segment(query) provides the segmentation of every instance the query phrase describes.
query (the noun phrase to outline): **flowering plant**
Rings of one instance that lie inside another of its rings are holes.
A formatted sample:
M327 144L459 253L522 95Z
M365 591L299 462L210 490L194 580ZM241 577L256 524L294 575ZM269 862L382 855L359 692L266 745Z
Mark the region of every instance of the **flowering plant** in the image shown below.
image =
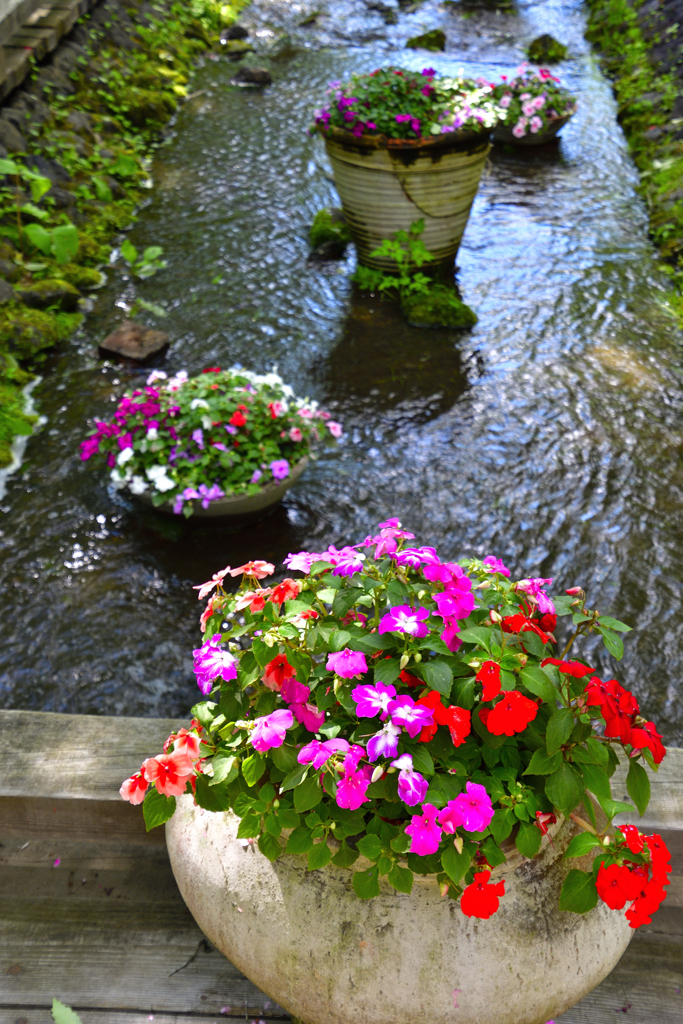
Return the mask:
M493 93L500 106L506 109L508 123L513 125L512 132L516 138L521 138L529 133L536 134L546 128L553 120L573 115L576 110L576 98L559 84L560 80L552 75L548 70L541 68L535 73L528 69L527 64L522 64L511 79L503 75L501 83L495 85Z
M237 367L226 371L213 367L192 378L182 371L169 378L163 371L152 371L144 387L124 394L110 423L95 421L96 431L80 444L83 461L98 453L105 456L115 488L128 487L133 494L149 493L155 507L173 500L173 512L190 516L197 501L206 509L211 501L235 494L255 494L267 483L286 480L295 464L310 452L311 443L323 436L338 438L343 429L312 401L297 398L276 372L260 375Z
M583 660L566 660L577 638L597 633L614 656L621 657L626 625L587 607L584 591L576 587L552 599L545 590L552 581L535 577L512 582L509 570L496 557L442 563L434 548L413 545L414 536L392 518L359 545L288 555L284 565L303 576L263 587L274 566L261 560L222 570L197 590L209 600L200 622L206 639L193 653L198 686L207 699L194 707L192 726L170 736L162 754L149 759L121 788L123 798L142 804L148 828L171 817L178 794L193 793L198 805L212 811L232 810L241 818L237 836L245 845L256 840L263 855L273 860L285 853L307 856L309 870L332 863L349 868L362 854L373 866L353 873L354 892L365 899L378 895L380 874L401 892L411 892L413 873L434 873L443 893L459 900L463 914L486 919L497 910L506 883L489 881L490 873L514 849L532 859L557 831L559 816L569 816L579 826L564 855L570 858L596 853L592 871L569 870L562 889L560 907L583 914L603 899L611 908L624 909L633 928L646 922L665 896L669 854L660 836L643 836L634 825L614 830L604 823L631 806L612 800L609 781L621 754L629 763L627 790L642 814L650 796L646 765L655 770L666 753L653 723L640 718L637 700L615 680L602 681ZM574 628L559 658L552 653L558 617L569 617ZM238 593L223 588L227 575L243 577Z
M363 135L382 135L390 138L411 139L449 133L461 127L477 131L492 127L507 116L495 99L493 86L483 79L475 81L461 77L437 79L435 70L429 68L416 72L390 66L367 74L354 74L347 83L331 82L327 91L329 102L314 113L314 128L324 134L330 127L344 128L357 138Z

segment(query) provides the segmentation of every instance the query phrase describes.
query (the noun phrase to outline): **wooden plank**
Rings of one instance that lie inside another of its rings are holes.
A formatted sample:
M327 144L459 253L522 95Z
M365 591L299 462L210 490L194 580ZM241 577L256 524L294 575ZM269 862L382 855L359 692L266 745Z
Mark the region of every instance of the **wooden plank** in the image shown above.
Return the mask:
M652 831L662 828L683 830L683 748L669 748L664 760L656 773L648 771L651 783L651 799L645 815L641 818L636 814L618 816L615 820L619 822L631 821L643 830ZM627 765L621 765L614 773L612 781L613 798L631 803L626 786Z
M235 1014L193 1014L164 1013L141 1011L96 1010L77 1008L83 1024L150 1024L150 1020L157 1024L220 1024L221 1020L228 1019ZM18 1006L4 1009L0 1006L0 1024L53 1024L52 1018L46 1008L29 1008ZM272 1016L268 1012L263 1019L275 1022L280 1021L284 1023L290 1020L289 1016ZM252 1020L249 1024L261 1024L260 1020ZM243 1013L240 1019L245 1019Z
M95 839L125 840L132 844L165 845L163 829L158 828L147 833L140 807L136 807L124 802L117 793L118 802L108 800L62 799L15 797L0 797L0 834L3 838L27 840L49 838L69 840L78 839L85 842Z

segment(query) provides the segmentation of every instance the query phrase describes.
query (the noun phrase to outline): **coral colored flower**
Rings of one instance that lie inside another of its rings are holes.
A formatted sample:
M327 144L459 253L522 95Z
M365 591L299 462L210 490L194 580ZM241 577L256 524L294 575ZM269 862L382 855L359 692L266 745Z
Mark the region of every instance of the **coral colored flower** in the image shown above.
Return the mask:
M574 678L581 678L595 670L579 662L573 661L564 661L558 658L548 657L541 662L542 668L548 664L555 665L561 673L568 675Z
M198 599L201 600L209 594L212 589L221 585L224 578L227 573L231 572L230 566L226 566L226 568L217 573L212 576L211 580L201 585L193 586L193 589L199 590Z
M119 790L121 797L132 804L139 804L143 801L148 785L147 779L140 772L125 780Z
M499 898L505 894L505 884L504 879L497 883L489 883L491 871L483 871L475 874L473 883L466 887L462 895L460 902L461 911L467 916L483 919L489 919L499 908Z
M331 653L328 657L326 664L326 669L333 672L340 677L348 679L360 676L369 670L364 653L352 651L348 648L336 653Z
M641 726L634 726L631 730L630 737L630 741L635 750L641 750L645 748L650 750L655 764L660 764L666 753L666 749L661 741L662 737L657 731L653 722L646 722Z
M251 741L253 746L258 752L263 753L269 749L279 747L284 743L286 730L292 727L294 719L291 710L279 709L268 715L260 717L255 720L255 726L251 733Z
M534 702L515 690L505 692L502 698L487 715L486 728L494 735L503 735L511 736L523 731L536 716L538 711L538 705Z
M280 605L287 600L291 600L296 599L300 591L301 584L293 579L287 578L279 584L272 588L271 595L271 600L276 604Z
M308 699L310 695L310 688L299 682L293 676L283 681L280 693L283 700L288 704L299 703L305 703Z
M250 561L239 567L230 570L230 575L234 577L241 574L253 577L257 579L261 579L272 574L275 568L274 565L263 560Z
M429 633L429 629L425 621L430 613L425 608L421 607L414 609L407 605L392 607L383 617L380 622L378 632L382 634L390 631L404 633L420 639L426 637Z
M396 757L398 749L398 741L401 734L401 728L395 725L391 722L387 722L382 730L370 738L367 743L367 755L369 761L374 762L380 758Z
M226 681L237 679L237 659L231 654L218 646L221 640L221 634L215 634L199 648L193 650L194 669L199 689L206 697L211 691L215 680L219 677Z
M266 600L271 594L271 588L259 588L256 590L248 590L237 595L235 603L235 610L238 611L248 607L252 613L260 612L264 609Z
M150 758L143 762L142 771L145 777L151 782L155 783L157 791L165 796L178 796L184 793L188 779L194 772L192 762L187 755L175 752L170 754L161 754L154 758Z
M422 802L427 792L429 785L428 781L419 773L413 769L413 757L406 752L396 760L391 762L391 767L399 768L398 791L399 798L408 806L415 806Z
M461 793L453 800L449 801L445 808L439 814L439 822L447 833L454 833L456 827L461 826L468 832L481 832L488 828L494 814L491 800L484 786L468 781L466 785L466 793Z
M313 609L308 609L294 616L289 621L299 629L303 629L309 620L314 619L319 617L317 612Z
M269 689L277 692L281 690L282 685L285 680L295 675L295 668L289 663L285 654L279 654L265 665L262 680Z
M355 687L351 693L352 699L357 703L356 714L360 717L375 717L380 712L384 721L387 716L387 709L390 702L396 695L396 689L393 685L378 682L374 685L363 685Z
M497 573L506 577L510 578L510 570L498 559L491 555L490 555L483 558L483 563L489 573Z
M323 741L313 740L302 748L299 753L297 759L299 764L312 764L314 769L319 769L336 753L349 751L350 747L349 743L345 739L338 738Z
M341 808L352 810L356 810L364 803L369 801L366 793L371 778L362 772L352 772L347 773L337 784L336 803Z
M393 725L403 727L412 738L416 737L423 727L430 725L433 720L433 713L430 708L415 702L410 696L402 695L391 701L388 705L387 710Z
M476 679L482 683L483 688L482 701L489 701L494 699L500 692L501 688L500 667L496 662L490 661L485 661L476 675Z
M315 704L308 703L291 703L290 709L297 721L303 724L306 729L311 732L316 733L324 723L325 717L324 711L320 711Z
M439 812L437 808L431 804L427 803L422 805L423 815L414 815L411 819L411 824L406 827L405 831L411 838L410 852L423 857L437 852L441 838L442 830L437 821Z
M607 866L601 864L597 874L596 885L598 895L612 910L621 910L627 902L636 899L642 889L642 879L631 872L629 868L615 864Z
M205 608L200 617L200 629L202 633L205 633L208 622L212 616L214 611L215 602L218 595L212 595L209 599Z
M182 728L175 734L168 738L173 741L173 752L177 754L181 753L186 755L192 760L197 760L200 756L200 746L201 740L195 733L189 732L186 728Z

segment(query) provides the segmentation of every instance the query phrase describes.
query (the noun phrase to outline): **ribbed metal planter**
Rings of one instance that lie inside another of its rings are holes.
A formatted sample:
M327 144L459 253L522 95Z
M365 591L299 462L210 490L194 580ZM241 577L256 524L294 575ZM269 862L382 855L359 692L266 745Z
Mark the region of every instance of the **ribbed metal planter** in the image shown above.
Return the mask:
M332 128L325 133L326 148L333 167L335 183L361 264L383 270L396 270L394 261L369 256L371 252L401 229L408 230L413 222L424 218L425 226L421 239L435 258L435 263L452 265L462 237L490 148L488 132L457 131L444 135L412 140L393 139L367 135L356 138L342 129Z
M512 129L502 124L496 127L493 132L494 141L508 143L517 146L538 146L553 141L561 129L570 119L574 115L570 114L565 116L553 119L542 131L535 134L531 133L519 138L513 135Z

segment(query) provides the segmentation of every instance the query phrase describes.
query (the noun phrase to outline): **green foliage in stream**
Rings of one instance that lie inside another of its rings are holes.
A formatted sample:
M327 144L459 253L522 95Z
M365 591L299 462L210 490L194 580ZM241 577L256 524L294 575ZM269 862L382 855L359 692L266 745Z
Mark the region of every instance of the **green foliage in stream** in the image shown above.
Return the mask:
M632 6L625 0L588 0L589 26L586 36L601 52L603 64L614 80L614 89L619 108L618 117L628 140L634 160L641 174L640 190L647 204L653 240L668 261L665 269L675 283L676 291L669 297L668 306L683 327L683 155L683 138L676 139L675 125L671 126L673 106L677 95L677 82L673 75L658 72L649 60L648 49L653 44L644 38L638 19L638 9L644 5L639 0Z

